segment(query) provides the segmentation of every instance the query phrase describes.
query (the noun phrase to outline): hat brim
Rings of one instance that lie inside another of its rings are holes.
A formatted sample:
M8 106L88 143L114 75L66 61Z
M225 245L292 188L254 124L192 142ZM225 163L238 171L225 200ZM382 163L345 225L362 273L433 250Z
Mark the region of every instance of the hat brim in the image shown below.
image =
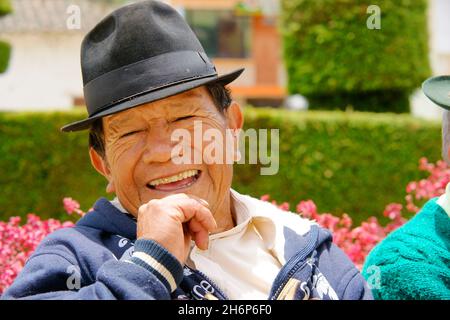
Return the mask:
M208 84L217 82L226 85L233 81L241 75L245 68L242 68L221 76L198 79L176 84L168 87L148 92L133 98L120 102L101 112L85 119L68 124L62 127L60 131L67 132L71 132L84 130L89 128L94 121L105 116L113 114L144 104L152 102L178 94Z
M432 101L436 104L443 108L450 110L450 76L439 76L430 78L425 81L422 85L422 89L425 95Z

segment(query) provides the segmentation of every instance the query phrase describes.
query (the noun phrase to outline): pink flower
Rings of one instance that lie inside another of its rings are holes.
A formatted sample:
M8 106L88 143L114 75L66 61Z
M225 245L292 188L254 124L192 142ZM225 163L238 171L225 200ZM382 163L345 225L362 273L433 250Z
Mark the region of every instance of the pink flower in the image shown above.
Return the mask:
M65 197L63 200L64 208L68 214L71 214L76 210L80 208L80 206L78 202L69 197Z
M301 201L296 207L296 211L305 217L310 218L312 218L317 215L317 208L315 204L312 200L308 200L306 201Z
M450 181L450 169L445 162L439 161L435 164L430 164L425 157L419 160L419 169L428 173L428 178L410 182L406 187L405 206L398 203L391 203L386 206L383 215L389 218L390 222L385 226L381 225L376 217L371 217L364 221L358 226L353 227L353 222L350 216L344 213L341 217L328 213L319 213L316 205L312 200L300 201L296 207L296 211L304 217L315 221L320 225L330 230L333 235L333 242L345 252L358 268L362 268L365 259L371 250L391 232L402 226L407 220L402 216L404 209L412 213L418 212L423 203L429 199L443 194L447 185ZM32 213L27 215L27 221L21 226L21 217L12 217L6 222L0 220L0 294L12 283L23 267L27 260L42 240L49 234L59 229L74 226L72 222L68 221L62 222L55 219L41 220L39 216ZM85 214L80 208L79 203L71 198L63 198L64 209L69 214L75 213L81 216ZM283 210L289 210L289 203L285 202L279 205L275 201L271 202ZM260 198L264 201L270 201L270 196L266 194Z
M0 294L11 284L22 269L26 261L45 237L56 230L74 226L73 222L69 221L64 222L54 219L43 220L37 215L31 213L27 215L27 220L24 224L20 225L21 221L21 217L11 217L8 222L0 221ZM64 198L65 210L80 214L85 214L80 210L77 202L69 198Z
M282 203L282 204L278 206L279 208L285 211L289 211L289 207L290 207L289 203L285 202Z
M450 169L444 161L439 161L435 164L430 164L426 158L421 158L419 161L419 170L428 172L429 176L428 178L417 181L410 182L406 188L407 195L406 197L407 205L406 207L408 211L415 213L419 210L419 206L415 205L414 200L419 200L422 206L424 201L440 195L444 193L446 185L450 182Z
M401 204L393 203L388 205L387 205L383 213L384 216L388 217L392 220L393 220L401 216L402 206Z
M84 212L80 210L80 204L75 200L69 197L65 197L63 200L64 209L69 215L75 212L76 213L81 216L82 216L85 214Z

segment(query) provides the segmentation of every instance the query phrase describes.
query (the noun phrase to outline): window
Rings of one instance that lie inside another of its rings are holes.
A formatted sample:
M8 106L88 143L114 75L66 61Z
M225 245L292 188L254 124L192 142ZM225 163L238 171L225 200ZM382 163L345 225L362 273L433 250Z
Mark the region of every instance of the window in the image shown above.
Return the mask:
M185 10L185 18L199 39L208 55L213 58L247 58L250 54L250 19L246 16L236 16L232 10Z

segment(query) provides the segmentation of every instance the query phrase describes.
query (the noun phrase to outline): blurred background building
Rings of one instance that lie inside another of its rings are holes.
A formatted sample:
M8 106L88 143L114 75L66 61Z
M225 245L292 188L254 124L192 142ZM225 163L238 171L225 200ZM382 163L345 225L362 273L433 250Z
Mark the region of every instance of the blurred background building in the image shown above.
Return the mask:
M12 53L8 71L0 76L0 110L16 110L69 109L73 106L83 104L79 51L83 35L106 15L127 1L47 0L13 0L13 13L0 19L0 37L12 45ZM281 45L276 23L276 11L270 7L263 12L258 1L251 1L247 4L236 0L178 0L169 1L187 20L200 39L205 49L216 65L220 74L245 66L246 71L233 85L234 96L242 102L258 105L280 104L285 96L284 84L285 78L281 55ZM68 29L67 20L71 18L73 5L80 7L80 28Z
M81 41L85 33L106 15L118 6L134 1L96 0L12 0L13 13L0 18L0 38L10 43L12 47L11 59L7 71L0 75L0 110L16 111L27 110L70 109L74 106L84 104L83 98L79 54ZM282 106L286 96L286 73L283 66L281 38L278 29L279 0L168 0L187 20L221 73L242 67L246 68L244 74L232 84L233 96L242 103L260 106ZM450 74L450 0L429 0L430 61L434 74ZM433 107L418 90L412 100L412 113L424 117L439 117L440 109ZM80 28L74 28L69 23L79 7Z
M0 75L0 110L43 110L68 109L83 103L83 97L80 63L80 45L85 33L114 8L110 4L100 1L92 1L82 0L78 1L56 0L14 0L12 13L0 19L0 39L8 42L12 48L9 66L6 72ZM79 5L81 16L80 29L68 29L67 20L70 15L70 9L73 4Z

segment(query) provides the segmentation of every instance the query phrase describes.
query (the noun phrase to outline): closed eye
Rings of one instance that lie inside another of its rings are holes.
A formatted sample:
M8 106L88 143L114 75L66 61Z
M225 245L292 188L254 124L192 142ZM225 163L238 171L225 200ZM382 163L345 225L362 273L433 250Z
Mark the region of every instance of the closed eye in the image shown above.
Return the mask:
M121 134L121 138L125 137L130 136L139 132L143 130L134 130L136 131L131 131L122 135Z
M176 118L175 121L180 121L184 120L195 117L191 115L192 116L187 116Z

